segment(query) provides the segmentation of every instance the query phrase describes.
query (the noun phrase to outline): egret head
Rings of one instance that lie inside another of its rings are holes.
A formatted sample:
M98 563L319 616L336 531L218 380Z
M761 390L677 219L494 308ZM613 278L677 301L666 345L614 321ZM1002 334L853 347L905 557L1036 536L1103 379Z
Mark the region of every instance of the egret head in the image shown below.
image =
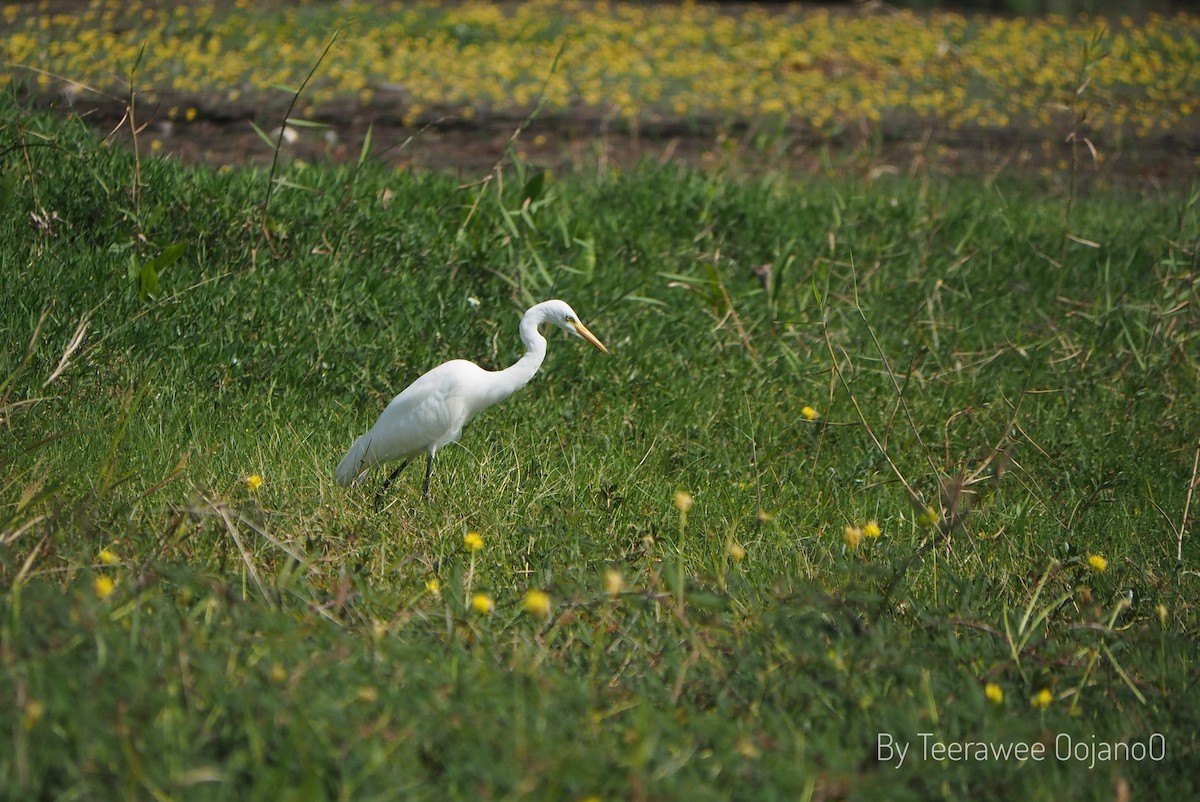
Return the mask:
M542 312L542 319L557 325L573 335L585 340L603 352L607 354L608 350L599 339L588 330L571 307L566 302L559 300L551 300L538 305Z

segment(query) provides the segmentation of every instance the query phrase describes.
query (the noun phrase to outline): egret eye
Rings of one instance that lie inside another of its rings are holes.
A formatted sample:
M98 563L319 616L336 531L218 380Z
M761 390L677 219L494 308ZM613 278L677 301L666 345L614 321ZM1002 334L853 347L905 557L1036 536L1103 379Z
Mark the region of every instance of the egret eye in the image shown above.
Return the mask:
M568 323L573 323L575 322L575 318L571 315L566 315L564 320Z

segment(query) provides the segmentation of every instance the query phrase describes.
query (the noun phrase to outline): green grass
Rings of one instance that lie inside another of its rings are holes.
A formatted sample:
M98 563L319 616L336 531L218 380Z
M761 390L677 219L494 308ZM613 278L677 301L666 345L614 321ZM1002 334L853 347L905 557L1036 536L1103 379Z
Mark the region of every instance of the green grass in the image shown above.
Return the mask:
M1197 543L1189 521L1200 408L1197 192L1075 196L1012 175L987 183L926 178L800 180L648 165L625 173L550 177L520 163L478 184L378 167L286 166L264 222L265 171L190 169L103 146L79 124L30 114L0 100L0 206L0 461L0 775L9 799L253 799L893 799L1162 797L1197 793ZM519 357L518 314L531 300L564 297L613 351L610 359L556 334L541 375L440 454L427 506L416 468L396 482L384 510L373 510L374 483L346 491L332 483L333 465L394 393L428 367L458 356L497 368ZM1045 761L937 761L920 756L920 732L946 742L1048 743ZM1144 743L1161 732L1165 759L1087 764L1054 758L1055 740ZM913 745L899 770L877 759L881 732ZM521 598L534 587L552 596L548 619L524 612ZM873 519L883 534L848 550L843 531ZM940 511L939 525L924 525L907 486ZM970 511L941 497L965 480ZM477 591L496 600L490 616L470 609ZM485 539L474 557L462 544L468 530ZM679 490L695 498L686 516L673 503ZM622 575L622 593L605 592L609 572ZM98 577L117 584L101 599Z

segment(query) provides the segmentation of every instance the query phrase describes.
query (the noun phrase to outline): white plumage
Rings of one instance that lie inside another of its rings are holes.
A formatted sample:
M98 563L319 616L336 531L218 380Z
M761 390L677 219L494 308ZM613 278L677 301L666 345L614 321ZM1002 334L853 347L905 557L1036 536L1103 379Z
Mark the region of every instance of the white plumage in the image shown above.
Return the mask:
M587 341L605 353L607 349L580 321L569 305L560 300L549 300L531 307L522 318L519 331L527 352L515 364L501 371L488 371L466 360L456 359L437 366L420 377L392 400L369 431L356 439L337 467L335 477L339 484L351 485L373 467L386 462L403 461L385 482L380 494L413 457L424 451L428 457L423 494L428 497L429 478L434 457L440 448L459 439L464 426L474 417L488 407L503 400L522 387L534 376L544 360L547 342L537 329L540 324L550 322Z

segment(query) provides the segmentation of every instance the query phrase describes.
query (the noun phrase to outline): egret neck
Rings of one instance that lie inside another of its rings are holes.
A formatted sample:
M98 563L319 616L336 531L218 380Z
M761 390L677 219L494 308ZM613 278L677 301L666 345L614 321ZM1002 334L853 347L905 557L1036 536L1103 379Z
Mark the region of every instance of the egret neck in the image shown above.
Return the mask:
M477 409L482 410L505 399L529 382L538 371L544 360L547 350L547 340L540 334L539 327L546 319L546 304L538 304L528 310L522 318L519 327L520 337L526 348L526 352L517 362L505 369L489 373L486 387Z

